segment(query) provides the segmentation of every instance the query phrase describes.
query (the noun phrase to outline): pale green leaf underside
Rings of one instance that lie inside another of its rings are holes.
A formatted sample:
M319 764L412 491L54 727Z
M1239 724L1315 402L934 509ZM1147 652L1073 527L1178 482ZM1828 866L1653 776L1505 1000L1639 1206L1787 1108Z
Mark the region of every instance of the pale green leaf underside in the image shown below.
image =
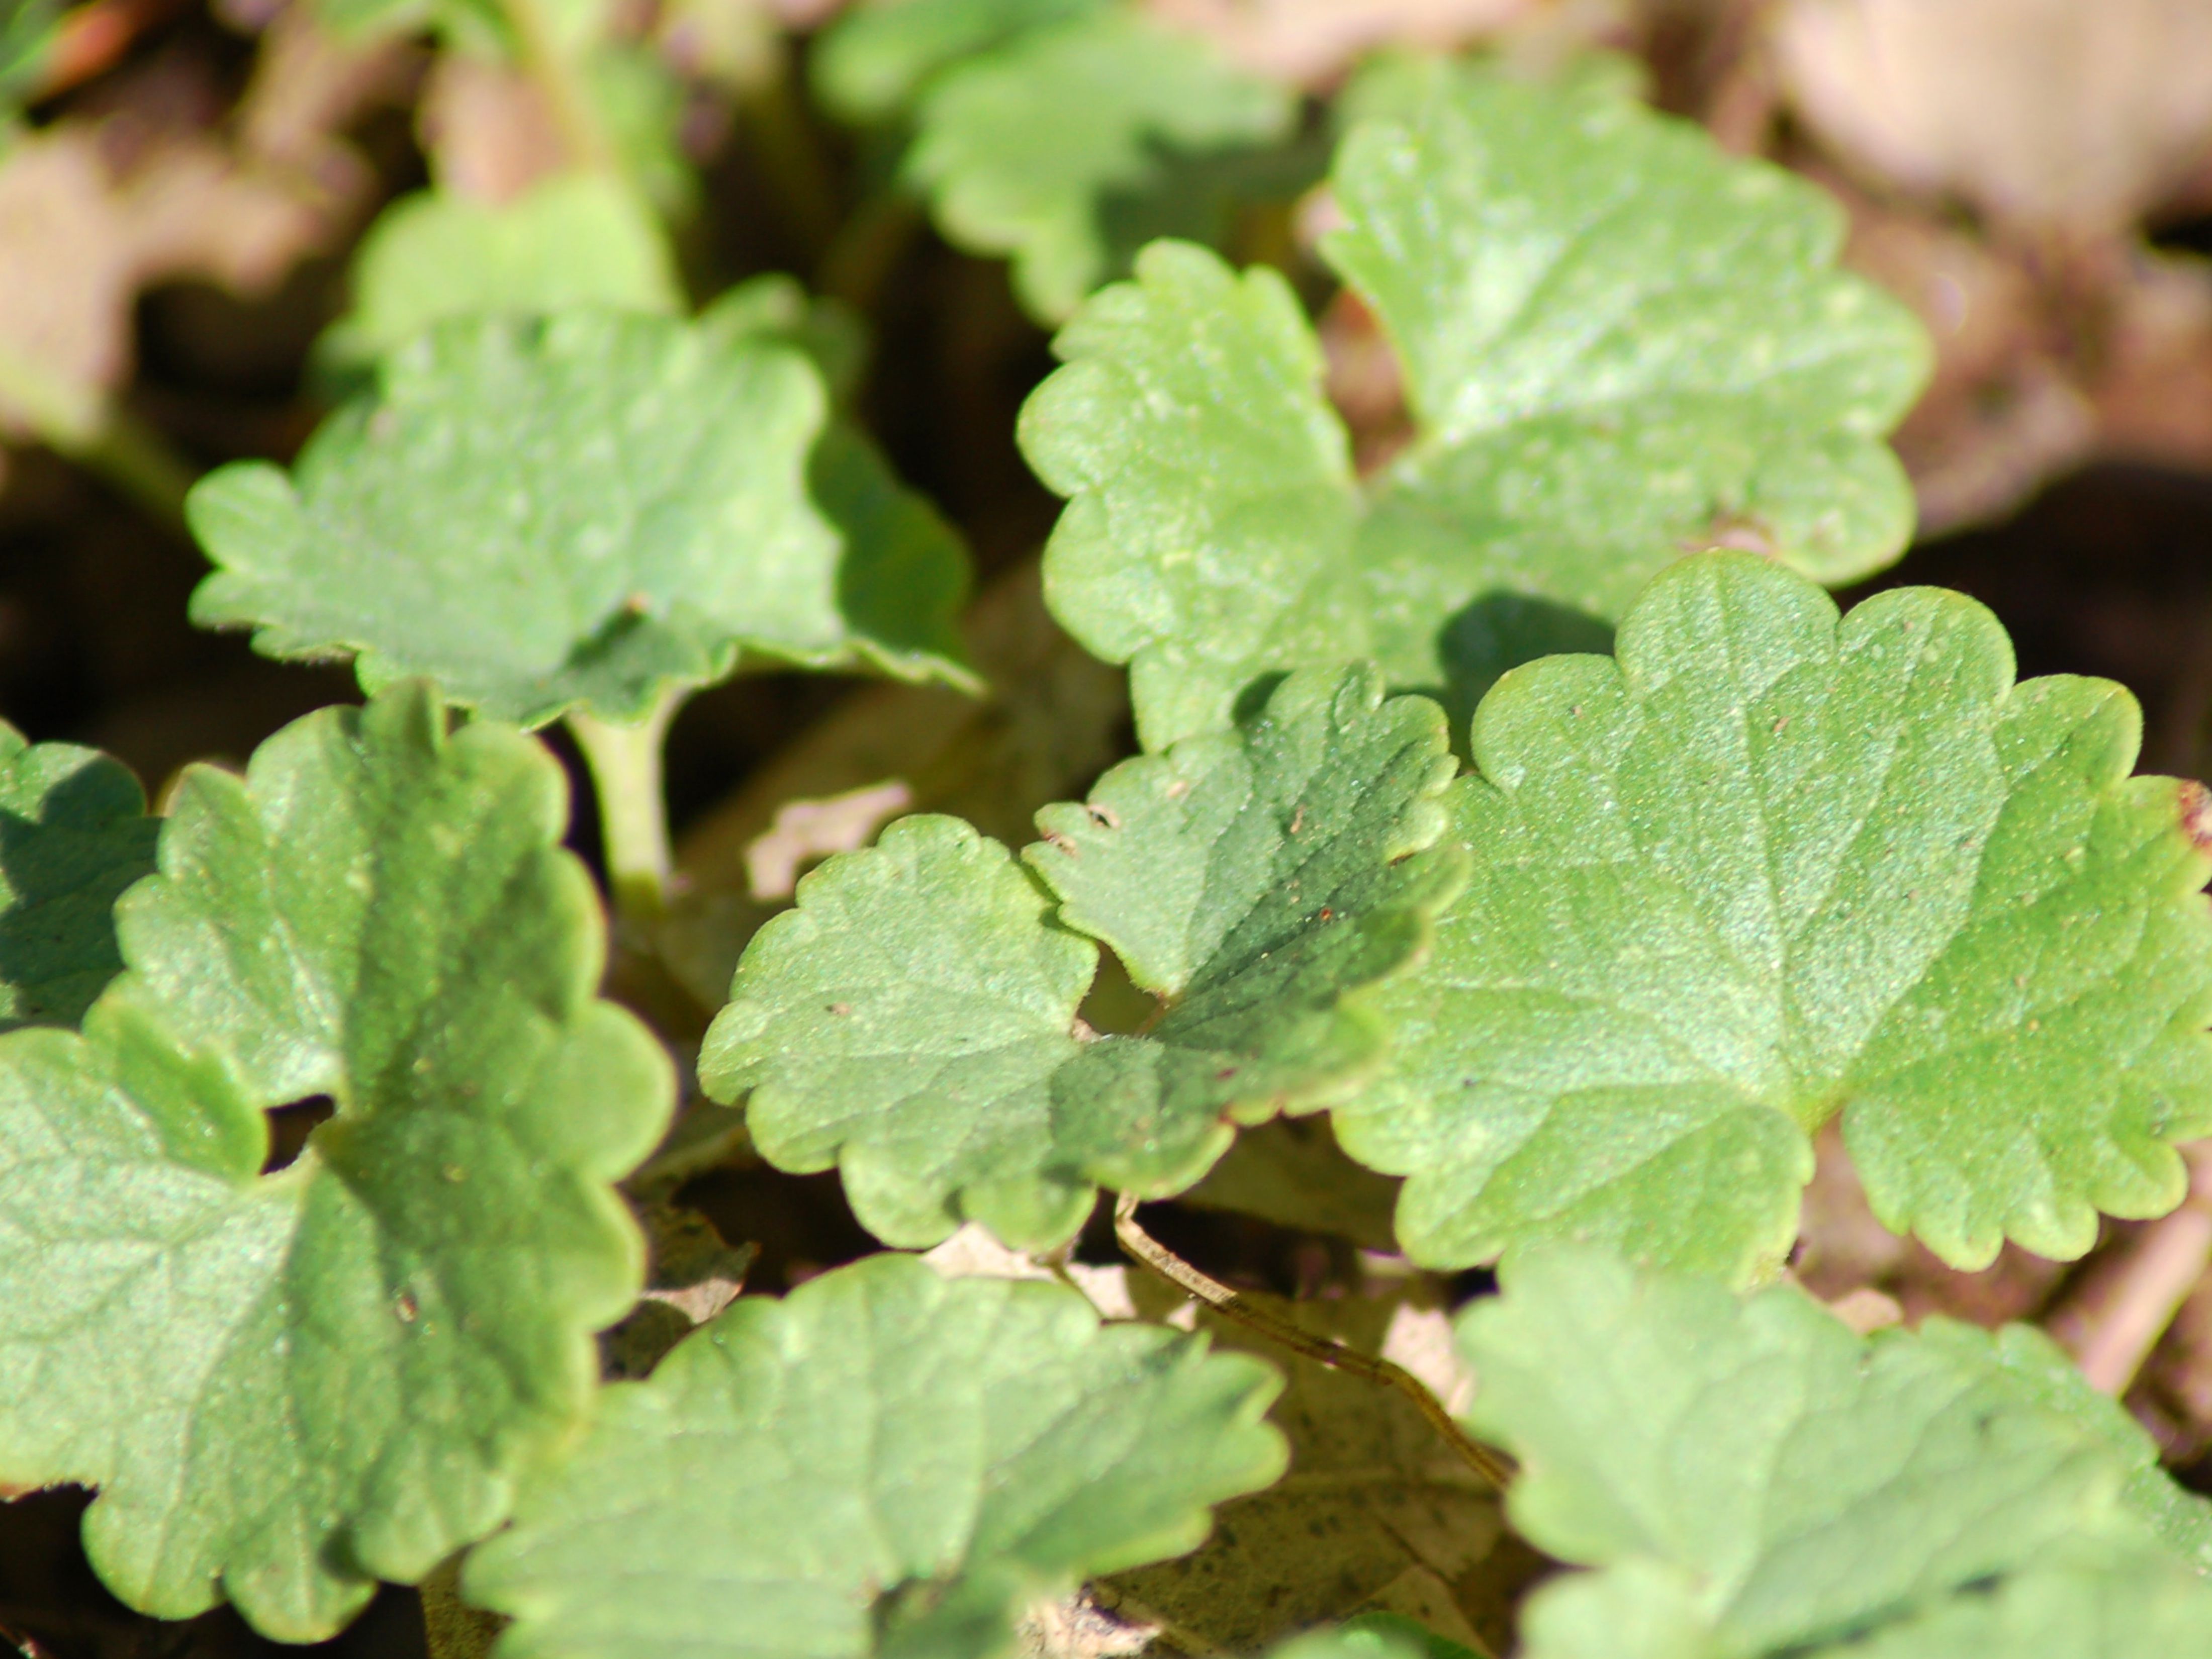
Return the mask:
M74 1024L122 966L115 939L112 908L122 891L151 870L158 821L147 816L142 788L125 767L95 751L64 744L29 744L14 728L0 721L0 1031L25 1024Z
M2212 920L2198 891L2210 866L2185 823L2202 793L2167 778L2130 778L2141 718L2126 690L2108 682L2057 676L2014 684L2009 641L1990 613L1960 594L1909 588L1869 599L1844 621L1816 586L1750 555L1708 554L1662 574L1622 624L1618 658L1559 657L1516 670L1486 696L1473 726L1477 775L1454 786L1455 836L1473 850L1474 874L1424 968L1381 994L1395 1042L1386 1073L1336 1116L1345 1149L1376 1169L1407 1175L1397 1224L1409 1250L1431 1263L1474 1263L1542 1237L1601 1237L1648 1259L1751 1279L1776 1269L1794 1237L1813 1130L1837 1113L1877 1216L1962 1267L1985 1265L2006 1237L2047 1256L2075 1257L2095 1240L2097 1213L2161 1214L2185 1188L2172 1141L2212 1131Z
M1017 1246L1048 1249L1072 1237L1091 1210L1097 1183L1162 1197L1195 1183L1226 1147L1236 1125L1329 1103L1379 1061L1382 1033L1365 1006L1373 987L1425 949L1431 917L1458 887L1460 854L1428 848L1443 827L1435 799L1452 773L1438 712L1422 699L1384 700L1370 670L1293 675L1249 724L1115 768L1085 805L1047 807L1024 867L957 818L918 816L892 825L876 848L835 859L799 884L798 905L755 936L701 1054L702 1084L724 1101L750 1091L747 1122L763 1156L793 1171L839 1168L857 1215L877 1235L896 1245L932 1245L972 1218ZM1116 948L1136 983L1163 998L1165 1011L1143 1035L1095 1036L1076 1021L1097 963L1094 937Z
M588 305L671 314L683 309L683 295L665 240L647 207L623 185L602 174L577 173L548 179L507 204L493 204L436 189L412 193L386 209L363 238L351 266L352 307L319 341L318 351L337 363L362 365L447 319L489 313L544 313Z
M1236 67L1206 38L1174 32L1128 9L1111 8L1025 33L994 51L950 68L930 82L916 107L917 135L906 162L907 173L930 195L939 223L953 243L976 252L1012 255L1014 290L1032 314L1047 320L1064 319L1092 289L1119 272L1109 217L1115 198L1134 198L1169 185L1168 160L1273 145L1294 127L1297 102L1291 92Z
M194 1615L226 1592L256 1627L283 1640L327 1637L368 1600L379 1577L410 1581L502 1521L520 1473L574 1425L597 1377L592 1334L630 1305L642 1268L636 1230L609 1184L651 1148L672 1109L672 1079L660 1047L629 1014L595 997L604 954L598 900L585 869L558 845L568 816L559 764L511 729L473 725L447 738L446 710L419 686L401 686L363 709L325 709L270 738L243 780L208 769L189 774L161 834L159 875L131 890L117 917L126 972L87 1016L85 1035L27 1030L0 1039L0 1481L78 1481L103 1489L85 1521L88 1551L107 1583L131 1604L167 1619ZM337 1106L290 1167L266 1177L267 1109L321 1094Z
M819 374L799 351L762 337L640 315L580 311L540 322L484 317L445 323L382 360L377 389L344 407L319 429L289 476L264 462L226 466L196 488L189 503L194 529L217 568L194 594L193 618L205 626L254 626L256 648L276 657L356 653L366 687L422 674L459 703L532 726L578 705L614 720L640 717L664 690L718 679L747 653L817 667L866 665L905 678L967 680L955 628L966 571L957 542L927 508L899 489L875 452L843 428L823 433L828 408Z
M1018 1599L1193 1547L1206 1535L1208 1506L1269 1484L1284 1468L1282 1439L1261 1418L1279 1384L1266 1366L1152 1325L1103 1325L1082 1297L1056 1285L975 1278L943 1280L915 1258L887 1255L815 1279L780 1301L746 1297L675 1348L649 1382L611 1389L580 1450L526 1497L514 1527L471 1555L465 1580L470 1600L515 1618L496 1650L501 1659L757 1659L797 1655L830 1659L894 1650L992 1653L1006 1647ZM956 1623L967 1640L932 1644L925 1634Z
M1483 1380L1469 1425L1522 1460L1510 1512L1532 1543L1589 1571L1554 1581L1523 1609L1529 1659L1832 1659L1995 1653L2109 1659L2203 1650L2212 1593L2160 1540L2127 1496L2130 1472L2155 1459L2142 1431L2123 1424L2127 1444L2021 1381L2018 1367L2066 1364L2039 1334L2018 1327L1998 1336L1940 1319L1863 1340L1796 1288L1775 1288L1743 1303L1709 1280L1638 1277L1615 1257L1559 1249L1509 1265L1504 1295L1461 1316L1461 1346ZM2151 1638L2192 1629L2194 1643L2159 1650ZM2169 1499L2203 1510L2159 1474Z
M1023 448L1045 483L1070 500L1048 550L1048 597L1063 624L1097 655L1131 664L1141 736L1150 748L1218 723L1254 676L1311 660L1367 655L1400 687L1441 690L1462 708L1499 670L1551 649L1592 649L1648 577L1686 549L1747 538L1822 580L1859 576L1896 556L1911 528L1911 492L1882 440L1925 376L1926 345L1910 315L1870 285L1832 269L1843 226L1832 203L1775 167L1727 158L1700 131L1624 103L1465 75L1443 77L1418 119L1362 123L1339 152L1333 184L1346 223L1324 251L1382 320L1406 367L1416 440L1376 478L1355 479L1343 425L1322 397L1320 350L1286 284L1263 268L1239 276L1196 247L1157 244L1139 260L1136 282L1097 295L1056 342L1066 362L1024 410Z

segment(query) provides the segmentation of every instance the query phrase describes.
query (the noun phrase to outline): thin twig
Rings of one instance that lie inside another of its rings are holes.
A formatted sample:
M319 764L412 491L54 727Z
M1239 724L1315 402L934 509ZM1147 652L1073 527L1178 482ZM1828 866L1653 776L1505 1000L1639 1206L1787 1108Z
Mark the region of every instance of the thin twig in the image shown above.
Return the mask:
M2052 1335L2075 1357L2086 1378L2100 1391L2115 1396L2124 1393L2212 1262L2212 1146L2200 1143L2181 1148L2192 1179L2181 1206L2144 1229L2091 1275L2077 1293L2046 1322Z
M1510 1460L1471 1439L1426 1387L1409 1371L1386 1358L1367 1355L1333 1340L1318 1336L1264 1310L1165 1248L1150 1236L1135 1219L1137 1197L1124 1193L1117 1203L1115 1220L1117 1240L1128 1256L1222 1316L1304 1357L1395 1389L1406 1396L1461 1457L1494 1487L1504 1490L1516 1470Z

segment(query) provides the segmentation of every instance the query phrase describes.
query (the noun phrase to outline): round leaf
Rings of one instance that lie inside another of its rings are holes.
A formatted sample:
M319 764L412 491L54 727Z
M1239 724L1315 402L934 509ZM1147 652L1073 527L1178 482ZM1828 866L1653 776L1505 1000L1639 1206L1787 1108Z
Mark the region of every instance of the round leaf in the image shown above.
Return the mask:
M1006 1646L1016 1599L1194 1547L1206 1536L1208 1506L1267 1485L1283 1472L1283 1440L1261 1418L1279 1385L1267 1367L1152 1325L1103 1325L1080 1295L1056 1285L978 1278L943 1279L915 1257L880 1255L811 1280L781 1301L745 1297L672 1351L649 1382L612 1388L584 1445L525 1499L514 1528L470 1557L464 1583L469 1599L515 1618L497 1649L501 1659L744 1659L803 1653L823 1659L931 1650L923 1632L958 1626L963 1640L942 1650L987 1654Z
M161 835L159 875L132 890L118 917L127 972L90 1011L84 1035L27 1030L0 1042L0 1480L20 1486L73 1480L102 1488L84 1523L90 1557L119 1596L162 1618L191 1617L227 1592L252 1624L282 1640L327 1637L368 1600L379 1577L410 1582L504 1519L520 1474L574 1428L597 1379L592 1333L627 1310L641 1280L641 1240L611 1184L652 1147L672 1109L670 1064L633 1018L595 996L604 952L599 904L586 871L558 845L567 815L561 768L539 745L495 725L447 734L447 711L419 686L401 686L364 709L325 709L270 738L243 779L204 768L190 773ZM337 1106L290 1165L266 1175L267 1109L321 1095Z

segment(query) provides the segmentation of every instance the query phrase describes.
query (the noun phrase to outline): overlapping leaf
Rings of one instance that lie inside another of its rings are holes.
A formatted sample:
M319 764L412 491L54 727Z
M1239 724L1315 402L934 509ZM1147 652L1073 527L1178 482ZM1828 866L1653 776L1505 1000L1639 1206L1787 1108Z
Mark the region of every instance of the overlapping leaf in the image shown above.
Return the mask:
M1172 32L1130 9L1113 9L1022 38L991 55L951 69L921 98L908 173L931 195L937 219L951 241L975 252L1012 256L1015 291L1034 316L1062 320L1099 284L1121 273L1133 244L1115 233L1116 198L1153 230L1204 235L1222 210L1203 186L1181 201L1139 206L1142 197L1172 192L1177 181L1168 159L1265 149L1290 136L1297 106L1291 93L1235 67L1211 41Z
M1213 1535L1192 1554L1115 1575L1097 1586L1097 1597L1126 1620L1170 1625L1183 1643L1200 1642L1220 1654L1257 1654L1286 1634L1378 1604L1415 1613L1468 1649L1504 1651L1518 1581L1494 1570L1504 1534L1501 1498L1399 1392L1306 1358L1287 1355L1268 1338L1200 1309L1196 1324L1224 1347L1273 1356L1287 1374L1285 1389L1269 1413L1290 1445L1290 1470L1274 1486L1223 1506ZM1290 1324L1366 1355L1385 1352L1395 1332L1431 1321L1439 1346L1449 1351L1443 1316L1401 1296L1286 1301L1246 1291L1245 1300ZM1162 1281L1139 1278L1130 1285L1139 1310L1158 1317L1183 1298Z
M448 738L446 709L419 686L398 686L365 709L325 709L269 739L243 780L207 769L190 773L161 834L159 874L132 890L118 915L126 972L90 1010L84 1035L31 1029L0 1037L0 1481L99 1486L85 1528L90 1557L118 1595L162 1618L196 1614L226 1592L257 1628L288 1641L328 1636L368 1600L379 1577L410 1581L503 1519L520 1474L575 1425L597 1375L592 1332L626 1310L641 1281L637 1232L609 1184L651 1148L671 1110L672 1076L661 1048L631 1017L595 996L604 952L598 901L583 866L559 847L567 811L561 768L542 748L506 728L473 725ZM289 1166L267 1175L268 1109L322 1095L337 1107Z
M1098 294L1056 342L1066 362L1024 410L1023 447L1044 482L1070 499L1047 554L1054 614L1092 651L1131 665L1140 732L1148 748L1218 724L1255 676L1315 659L1373 657L1396 686L1443 690L1462 708L1500 669L1550 649L1593 649L1645 580L1687 548L1751 543L1823 580L1861 575L1897 555L1911 526L1911 491L1881 435L1905 409L1924 374L1925 346L1909 315L1867 283L1832 270L1843 223L1832 203L1774 167L1725 157L1701 132L1605 95L1541 89L1462 74L1440 77L1417 118L1361 123L1339 153L1333 183L1346 222L1327 253L1379 316L1397 348L1419 432L1410 448L1371 481L1355 479L1344 426L1322 397L1321 351L1287 285L1264 268L1239 276L1198 248L1157 244L1139 260L1136 281Z
M364 363L446 319L495 312L542 313L587 304L663 313L679 311L684 301L669 250L648 210L631 192L603 174L578 174L550 178L510 203L494 205L441 191L423 191L404 198L386 210L362 240L352 269L353 307L319 342L319 351L340 364Z
M120 968L112 910L122 891L152 869L156 821L147 816L141 787L125 768L98 752L64 744L30 744L12 727L0 721L0 1030L27 1024L75 1024Z
M763 1155L788 1170L840 1170L861 1221L891 1243L930 1245L974 1218L1015 1246L1048 1248L1072 1237L1091 1209L1096 1182L1158 1196L1188 1187L1218 1158L1237 1124L1328 1103L1374 1067L1382 1037L1365 1005L1374 988L1425 949L1432 915L1458 885L1459 854L1431 848L1443 822L1435 798L1452 774L1439 713L1423 699L1384 700L1372 672L1315 670L1290 678L1251 723L1115 767L1085 805L1046 808L1024 866L957 819L924 815L893 824L877 848L836 858L799 884L799 904L755 936L701 1055L702 1082L719 1100L750 1091L747 1121ZM1076 1018L1097 965L1096 938L1115 947L1136 984L1160 998L1161 1012L1141 1035L1097 1036Z
M613 1388L580 1450L526 1497L514 1528L471 1554L464 1582L470 1600L515 1617L498 1650L507 1659L656 1659L1001 1651L1018 1598L1066 1589L1080 1577L1190 1549L1206 1535L1208 1506L1266 1485L1282 1471L1282 1441L1260 1418L1278 1384L1266 1366L1152 1325L1103 1325L1079 1295L1055 1285L974 1278L944 1280L915 1258L886 1255L816 1278L781 1301L746 1297L675 1348L648 1382Z
M855 8L827 35L816 71L826 102L850 118L875 122L909 115L916 133L905 162L906 175L929 196L939 227L954 244L980 253L1012 256L1015 291L1034 316L1063 320L1093 288L1122 272L1134 247L1155 234L1218 238L1240 196L1296 194L1314 170L1299 157L1263 161L1297 126L1297 100L1290 90L1237 68L1212 40L1166 28L1137 8L1085 0L899 0Z
M1508 1266L1505 1292L1461 1316L1461 1345L1482 1379L1469 1425L1522 1459L1509 1510L1528 1538L1565 1561L1596 1569L1547 1585L1524 1608L1523 1638L1530 1659L1717 1659L1996 1653L2111 1659L2204 1651L2212 1593L2146 1521L2142 1509L2203 1508L2158 1475L2166 1498L2142 1507L2123 1495L2149 1449L2132 1424L2087 1424L2019 1378L2018 1367L2065 1364L2039 1334L2018 1327L1999 1336L1942 1321L1863 1340L1796 1288L1776 1288L1741 1304L1717 1285L1692 1279L1639 1279L1616 1258L1586 1249L1552 1249Z
M1389 1071L1336 1118L1345 1149L1376 1168L1406 1174L1399 1235L1425 1261L1469 1263L1542 1236L1607 1237L1645 1257L1747 1279L1773 1271L1792 1242L1813 1131L1836 1115L1877 1217L1961 1267L1984 1266L2008 1237L2046 1256L2078 1256L2094 1241L2097 1212L2146 1217L2178 1202L2185 1177L2170 1141L2212 1132L2212 919L2205 907L2201 791L2166 778L2130 778L2141 716L2124 688L2060 676L2014 684L2009 641L1979 605L1942 590L1896 590L1844 618L1814 584L1746 554L1686 560L1658 579L1622 626L1618 658L1556 658L1510 675L1485 699L1472 734L1479 772L1454 788L1455 835L1473 849L1475 873L1424 970L1382 995L1396 1036Z
M854 122L882 122L908 114L932 80L948 69L1030 33L1097 14L1107 0L872 0L845 10L821 36L810 62L814 88L825 106Z
M193 617L205 626L253 625L257 648L280 657L355 652L365 686L427 674L457 702L532 725L578 705L614 720L639 718L665 689L707 683L730 672L742 653L816 666L867 665L902 677L965 680L954 624L965 568L953 534L921 501L900 490L873 449L839 428L823 437L828 404L819 374L802 352L756 332L592 311L537 321L486 317L444 324L382 361L377 390L346 406L316 434L290 475L258 461L224 467L193 491L191 520L217 568L194 595Z

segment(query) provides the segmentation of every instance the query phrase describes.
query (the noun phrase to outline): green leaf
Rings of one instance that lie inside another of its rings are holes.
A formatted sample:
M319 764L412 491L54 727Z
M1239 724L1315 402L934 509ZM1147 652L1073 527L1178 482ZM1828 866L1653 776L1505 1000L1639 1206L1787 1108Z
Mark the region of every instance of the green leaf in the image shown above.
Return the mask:
M672 1108L671 1067L657 1042L628 1013L595 997L605 952L599 901L583 866L558 846L568 820L562 769L541 746L491 724L447 734L447 711L420 687L403 686L362 709L324 709L263 744L244 779L204 768L189 772L161 836L160 872L126 896L118 916L126 972L90 1011L83 1035L32 1029L0 1040L0 1480L17 1486L74 1480L102 1488L84 1523L90 1559L118 1595L160 1618L191 1617L227 1593L257 1629L284 1641L327 1637L367 1601L379 1577L410 1582L505 1518L519 1476L577 1425L597 1378L592 1333L626 1311L641 1281L638 1233L610 1184L653 1146ZM321 1095L337 1104L292 1164L269 1175L266 1109Z
M2008 640L1981 605L1940 589L1899 589L1863 603L1846 620L1814 584L1745 554L1686 559L1657 580L1621 626L1618 659L1555 658L1508 675L1483 702L1472 734L1479 774L1455 786L1455 836L1471 848L1476 872L1425 969L1382 995L1396 1039L1389 1071L1336 1117L1345 1150L1376 1169L1406 1174L1399 1236L1425 1262L1474 1263L1531 1239L1565 1235L1610 1239L1644 1258L1751 1279L1775 1270L1794 1238L1813 1131L1836 1114L1877 1218L1961 1267L1985 1266L2007 1237L2048 1257L2077 1257L2095 1240L2098 1213L2155 1216L2179 1201L2185 1176L2170 1142L2212 1132L2212 921L2203 899L2202 792L2165 778L2129 778L2141 724L2133 698L2112 683L2060 676L2014 684Z
M751 277L725 290L702 310L696 323L701 331L732 342L745 338L776 341L796 348L813 361L838 404L847 404L858 382L869 352L864 323L850 308L836 300L810 295L796 279L778 271Z
M823 33L810 61L813 87L823 105L846 120L859 123L880 122L908 113L923 90L942 71L1028 33L1096 13L1105 0L870 0L845 9Z
M226 466L194 489L190 520L218 568L195 593L191 614L203 626L254 626L256 649L282 658L356 652L362 683L372 690L406 675L430 676L454 702L532 726L580 706L617 721L640 719L666 689L702 684L729 674L744 653L819 668L865 665L902 678L968 681L954 623L966 576L957 544L928 508L901 493L874 453L846 435L820 445L828 409L819 374L799 351L769 339L642 316L577 312L540 322L484 318L445 324L383 360L377 391L347 405L315 434L289 476L262 462Z
M1982 1654L1981 1641L1936 1641L1939 1632L2030 1632L2026 1608L2091 1640L2046 1639L2001 1651L2100 1656L2149 1653L2142 1632L2179 1630L2176 1605L2187 1608L2201 1641L2212 1592L2160 1546L2121 1498L2141 1446L2117 1451L2111 1436L2047 1405L2009 1372L1990 1334L1933 1318L1917 1334L1893 1329L1863 1340L1795 1287L1778 1287L1742 1303L1711 1280L1638 1276L1614 1257L1581 1249L1534 1253L1507 1267L1504 1294L1461 1316L1461 1346L1482 1380L1468 1424L1522 1460L1509 1513L1530 1541L1568 1563L1599 1569L1547 1584L1523 1611L1529 1659L1755 1659L1756 1656ZM2040 1335L2020 1329L2001 1340L2050 1353ZM2109 1590L2128 1581L2147 1593L2131 1607Z
M112 908L123 890L152 870L158 821L146 816L143 795L135 777L121 764L94 750L62 744L29 744L14 727L0 721L0 1031L27 1024L74 1025L122 966L115 939Z
M1375 478L1355 478L1345 428L1322 393L1322 353L1286 283L1262 267L1240 276L1196 247L1157 244L1139 259L1135 282L1097 295L1055 342L1066 362L1024 409L1021 442L1039 477L1069 501L1047 552L1054 612L1090 650L1131 667L1141 737L1149 748L1218 723L1255 676L1312 660L1371 656L1396 687L1440 690L1461 710L1504 667L1555 649L1594 649L1644 580L1688 548L1749 543L1826 581L1861 576L1897 556L1912 526L1911 492L1881 438L1924 380L1928 348L1911 315L1869 284L1833 270L1843 216L1822 193L1771 166L1727 157L1698 130L1589 90L1557 92L1464 74L1442 80L1418 119L1362 123L1339 153L1333 184L1346 223L1324 252L1382 321L1405 368L1415 441Z
M1072 1237L1091 1210L1096 1182L1158 1197L1189 1187L1220 1157L1236 1126L1338 1099L1379 1061L1382 1032L1365 1006L1374 987L1425 950L1432 916L1458 886L1459 854L1427 849L1442 829L1435 799L1452 772L1437 710L1419 699L1385 702L1368 671L1294 675L1250 724L1114 768L1085 805L1047 807L1025 868L957 819L923 815L893 824L876 848L835 858L800 884L798 904L755 935L700 1056L702 1084L719 1100L750 1091L747 1121L762 1155L790 1171L840 1169L856 1214L877 1235L896 1245L932 1245L973 1218L1018 1248L1050 1249ZM1093 937L1109 943L1162 1009L1143 1035L1097 1036L1076 1018L1097 963Z
M674 1349L649 1382L610 1389L584 1445L525 1498L514 1528L471 1556L464 1580L469 1599L515 1617L498 1649L504 1659L840 1656L929 1650L925 1636L956 1625L969 1638L942 1650L981 1656L1007 1646L1015 1599L1194 1547L1208 1530L1207 1506L1265 1485L1282 1472L1282 1441L1259 1419L1279 1384L1267 1367L1152 1325L1103 1325L1079 1295L1054 1285L973 1278L944 1280L912 1256L878 1256L814 1279L781 1301L745 1297Z
M22 100L33 94L46 72L57 43L61 8L58 0L0 0L0 148L4 148L9 136L5 129L17 118Z
M494 205L443 191L417 191L388 207L362 240L352 270L353 307L319 342L318 354L339 364L363 364L447 319L491 313L546 313L587 304L668 314L683 309L683 297L670 251L655 221L633 193L603 174L568 174L549 179L506 204Z
M1173 32L1130 9L1101 9L1055 27L1029 31L1000 49L955 65L933 80L920 100L907 173L931 196L936 217L949 240L970 252L1012 256L1014 290L1031 313L1044 320L1060 320L1126 260L1112 244L1109 224L1116 199L1140 198L1171 183L1170 159L1265 148L1286 139L1295 125L1297 102L1291 93L1237 67L1209 40Z
M1272 1649L1270 1659L1477 1659L1472 1650L1425 1630L1409 1620L1389 1614L1369 1614L1334 1627L1308 1632Z

